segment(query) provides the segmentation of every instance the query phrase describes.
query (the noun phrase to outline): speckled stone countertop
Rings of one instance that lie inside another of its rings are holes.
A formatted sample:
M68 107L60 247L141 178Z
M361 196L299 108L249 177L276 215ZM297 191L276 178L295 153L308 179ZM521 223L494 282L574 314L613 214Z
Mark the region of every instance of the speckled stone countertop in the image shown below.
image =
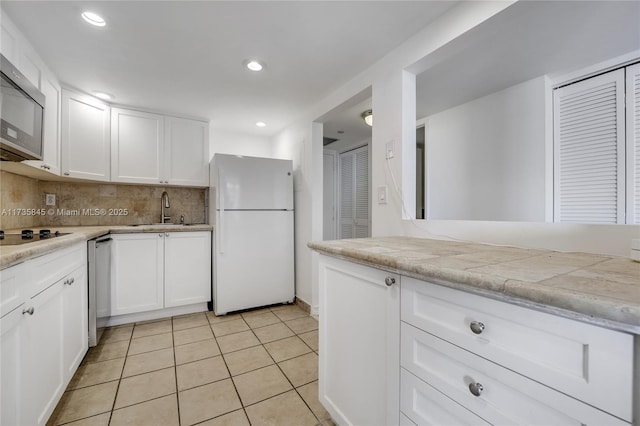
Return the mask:
M157 232L180 232L209 231L213 230L213 226L204 224L196 224L192 225L167 225L105 226L52 227L45 226L41 227L31 228L36 232L40 229L49 229L53 232L59 231L68 235L42 241L36 241L24 244L8 246L0 246L0 270L5 268L68 246L104 235L112 233L134 233ZM20 230L7 230L6 233L20 233Z
M627 258L579 253L570 253L463 242L404 237L375 238L340 240L308 243L309 247L322 253L447 286L477 293L596 324L640 334L640 263Z

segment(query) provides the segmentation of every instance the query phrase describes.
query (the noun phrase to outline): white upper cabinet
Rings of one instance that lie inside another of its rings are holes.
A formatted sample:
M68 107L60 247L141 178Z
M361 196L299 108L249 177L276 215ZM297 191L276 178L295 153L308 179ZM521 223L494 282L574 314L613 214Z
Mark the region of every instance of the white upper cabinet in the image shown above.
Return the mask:
M62 141L61 161L62 175L72 177L98 181L110 181L110 124L110 106L89 96L66 90L62 92L62 106L61 115L62 127L61 131Z
M118 108L113 108L111 118L111 178L113 182L172 185L179 186L209 186L208 150L208 123L205 122Z
M195 186L209 186L209 143L208 138L209 128L208 123L204 122L173 117L165 117L165 143L164 178L170 185Z
M0 50L5 57L36 87L40 87L41 72L42 64L40 59L26 39L7 16L3 13L1 25L0 46Z
M116 182L151 184L163 183L161 172L164 154L163 146L164 142L164 117L160 115L117 108L113 108L111 112L111 181Z

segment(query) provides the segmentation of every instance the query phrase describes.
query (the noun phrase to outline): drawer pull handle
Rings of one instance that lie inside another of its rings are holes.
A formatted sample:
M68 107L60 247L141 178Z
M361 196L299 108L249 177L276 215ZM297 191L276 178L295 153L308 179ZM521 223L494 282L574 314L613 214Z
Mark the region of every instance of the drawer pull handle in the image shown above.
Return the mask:
M479 383L473 383L469 384L469 389L472 394L477 397L479 397L481 394L483 390L483 386Z
M391 285L395 284L396 281L395 278L391 277L386 277L385 279L385 283L387 286L391 286Z
M470 324L470 328L473 333L477 335L481 334L484 330L485 329L485 325L481 322L476 321L472 321Z
M27 309L23 309L22 314L24 314L26 313L30 315L33 315L35 310L33 306Z

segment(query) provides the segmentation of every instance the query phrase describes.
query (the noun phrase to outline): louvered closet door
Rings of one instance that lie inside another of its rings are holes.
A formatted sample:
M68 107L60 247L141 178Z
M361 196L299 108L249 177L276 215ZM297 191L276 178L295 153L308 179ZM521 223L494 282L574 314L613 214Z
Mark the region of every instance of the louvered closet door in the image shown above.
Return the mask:
M370 236L369 215L369 150L367 146L351 151L340 154L339 160L340 180L339 178L340 196L339 204L340 232L339 238L362 238Z
M627 223L640 224L640 63L626 68L626 95L627 107L626 124L627 130L626 134L627 144Z
M624 107L624 70L620 69L554 90L554 219L558 222L598 223L625 223L625 195L624 170L625 166Z

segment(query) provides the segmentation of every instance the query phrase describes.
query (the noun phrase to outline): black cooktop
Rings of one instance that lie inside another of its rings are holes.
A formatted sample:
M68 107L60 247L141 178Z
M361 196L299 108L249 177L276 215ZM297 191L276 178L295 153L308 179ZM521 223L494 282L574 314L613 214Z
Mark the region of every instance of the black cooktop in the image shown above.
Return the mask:
M59 231L53 232L47 229L43 229L36 232L26 229L28 230L23 230L19 233L7 233L4 231L0 230L0 246L17 245L33 242L51 239L65 235L69 233L60 233Z

